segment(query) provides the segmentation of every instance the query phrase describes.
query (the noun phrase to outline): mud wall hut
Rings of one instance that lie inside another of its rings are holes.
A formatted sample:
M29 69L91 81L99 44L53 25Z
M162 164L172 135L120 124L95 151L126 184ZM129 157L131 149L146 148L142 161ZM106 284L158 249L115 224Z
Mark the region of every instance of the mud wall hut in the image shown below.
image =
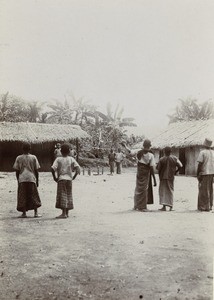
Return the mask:
M163 154L163 149L167 146L172 147L172 154L176 155L182 161L183 167L180 173L182 174L195 176L197 171L197 159L200 151L203 147L204 138L208 138L214 141L214 119L208 120L197 120L185 122L178 122L170 124L166 129L160 132L157 136L152 139L152 147L155 154L156 163Z
M12 167L14 163L16 156L22 154L22 143L27 142L31 143L32 148L31 153L37 156L41 166L41 171L50 171L50 167L52 163L54 158L53 154L54 152L56 142L68 142L77 145L83 139L90 138L88 134L79 126L75 125L49 124L39 123L28 123L20 122L16 123L10 122L0 122L0 171L13 171Z

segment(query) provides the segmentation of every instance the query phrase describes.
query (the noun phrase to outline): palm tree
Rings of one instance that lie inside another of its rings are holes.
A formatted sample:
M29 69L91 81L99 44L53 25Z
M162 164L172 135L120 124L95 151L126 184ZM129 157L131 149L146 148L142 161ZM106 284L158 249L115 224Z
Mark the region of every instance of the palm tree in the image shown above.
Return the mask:
M179 99L180 103L176 106L175 111L172 115L168 115L169 119L170 119L169 123L172 123L180 121L202 120L213 118L214 118L214 106L213 101L210 100L200 104L197 103L197 99L188 98L184 100L183 99Z
M57 100L55 100L55 104L49 104L48 107L50 107L52 110L46 113L50 114L49 115L47 118L47 122L50 123L71 124L73 123L72 120L73 116L72 115L72 111L67 101L65 99L64 103L62 103Z
M32 102L28 104L29 109L29 113L28 118L29 122L35 122L39 121L40 122L42 121L44 124L45 120L45 113L41 114L42 107L45 103L46 102L39 103L35 101ZM47 113L46 116L47 118Z
M122 116L124 109L117 105L115 110L113 113L112 109L112 105L109 101L107 104L107 114L103 119L102 125L104 125L100 127L101 132L100 135L100 139L105 140L106 144L110 144L110 146L115 146L117 147L120 142L126 137L124 126L136 126L135 122L133 124L134 118L122 118Z

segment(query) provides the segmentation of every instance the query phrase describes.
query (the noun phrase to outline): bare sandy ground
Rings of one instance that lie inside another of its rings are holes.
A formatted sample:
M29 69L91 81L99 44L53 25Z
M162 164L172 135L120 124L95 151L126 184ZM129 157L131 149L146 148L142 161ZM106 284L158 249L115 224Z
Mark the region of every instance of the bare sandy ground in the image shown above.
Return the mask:
M52 179L51 173L40 173L40 183L39 190L42 201L42 206L39 211L43 217L39 219L33 218L33 211L28 212L29 218L25 219L16 218L21 214L16 211L16 193L17 185L14 173L0 173L0 199L1 203L0 222L0 299L48 299L56 300L65 299L144 299L148 300L183 299L193 299L198 300L213 299L212 293L213 281L213 253L214 245L213 226L214 214L210 212L200 213L196 211L197 201L197 179L189 177L176 177L175 186L174 212L158 212L158 187L154 188L155 204L150 206L151 212L143 213L132 211L135 182L135 169L124 169L122 175L109 176L106 171L104 175L96 176L81 175L74 181L73 190L75 209L70 213L70 218L64 220L54 219L61 212L55 208L56 183Z

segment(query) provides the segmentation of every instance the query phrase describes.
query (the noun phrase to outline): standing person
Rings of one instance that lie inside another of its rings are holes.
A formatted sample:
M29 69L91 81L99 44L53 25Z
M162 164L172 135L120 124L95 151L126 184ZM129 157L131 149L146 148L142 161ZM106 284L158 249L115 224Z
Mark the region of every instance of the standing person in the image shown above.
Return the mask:
M148 191L150 175L151 174L153 178L154 182L154 186L156 186L156 179L154 173L154 169L155 163L154 156L150 151L151 145L151 141L147 139L145 139L143 143L143 147L140 151L139 149L134 150L130 150L123 142L123 146L128 150L131 155L137 155L137 162L138 160L137 168L136 185L135 189L134 202L134 209L140 211L145 212L150 211L147 209L148 197Z
M62 144L61 149L62 157L57 157L52 166L51 169L54 181L58 182L57 183L57 187L56 206L54 207L61 209L63 213L56 218L67 218L69 215L69 210L73 209L72 183L72 179L73 180L76 178L77 174L80 174L80 167L76 160L73 157L69 156L70 150L70 146L67 144ZM72 170L76 171L75 172L74 176L72 176ZM56 173L57 171L57 175L56 177Z
M77 154L75 150L74 150L72 145L70 145L70 149L69 156L73 157L76 161Z
M37 209L41 206L41 202L38 191L37 187L39 186L39 175L38 170L40 167L37 157L34 155L30 154L31 146L29 143L23 143L23 154L18 156L15 161L13 167L16 171L16 177L18 182L17 205L17 210L22 212L21 218L27 218L26 212L29 210L34 210L34 217L42 217L38 213Z
M203 145L205 149L201 150L200 152L197 160L198 164L197 172L198 184L199 193L198 194L198 210L201 211L208 211L212 210L213 202L213 188L214 166L214 151L211 147L212 145L212 141L206 138Z
M113 175L114 173L115 159L115 154L113 150L114 149L111 149L109 155L108 155L110 170L110 174Z
M56 160L57 157L61 157L62 156L61 149L61 144L59 143L57 143L55 147L57 148L54 150L54 157Z
M119 174L121 174L122 164L122 163L124 159L124 154L122 153L120 148L118 148L118 152L116 153L115 154L116 169L116 173Z
M158 210L162 211L166 211L166 210L167 205L170 209L170 211L172 211L173 205L174 183L174 177L177 172L182 168L182 164L179 159L175 156L171 154L171 148L167 146L164 150L165 155L161 158L160 159L158 163L157 168L159 175L160 181L159 188L159 192L160 204L164 206Z

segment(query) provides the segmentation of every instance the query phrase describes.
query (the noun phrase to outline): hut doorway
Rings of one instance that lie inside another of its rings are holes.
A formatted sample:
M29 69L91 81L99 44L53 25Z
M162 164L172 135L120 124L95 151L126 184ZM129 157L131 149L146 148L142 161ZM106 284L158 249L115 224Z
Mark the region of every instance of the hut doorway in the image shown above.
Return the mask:
M183 166L180 170L179 173L181 174L185 174L186 157L185 154L185 148L180 148L179 151L179 159L181 162Z

